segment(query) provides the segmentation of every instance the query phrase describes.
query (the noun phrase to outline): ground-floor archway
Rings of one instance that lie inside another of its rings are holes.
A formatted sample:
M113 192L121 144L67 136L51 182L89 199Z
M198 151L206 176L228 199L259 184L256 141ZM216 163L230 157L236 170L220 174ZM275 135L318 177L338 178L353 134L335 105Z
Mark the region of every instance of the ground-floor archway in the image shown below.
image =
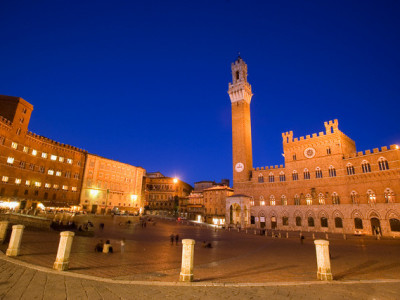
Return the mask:
M374 235L381 235L382 231L381 230L380 220L377 218L372 218L370 219L371 223L371 227L372 233Z

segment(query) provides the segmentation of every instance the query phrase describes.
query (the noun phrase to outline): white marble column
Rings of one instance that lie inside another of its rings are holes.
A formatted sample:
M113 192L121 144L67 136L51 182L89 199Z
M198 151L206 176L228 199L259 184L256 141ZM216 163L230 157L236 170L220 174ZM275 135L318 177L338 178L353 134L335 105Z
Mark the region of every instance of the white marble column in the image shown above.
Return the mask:
M69 258L74 235L75 235L74 232L66 231L60 233L60 240L57 255L55 263L54 261L53 269L63 271L68 270L69 264Z
M1 244L5 241L8 227L9 223L8 221L0 221L0 244Z
M12 232L8 248L6 252L6 255L9 256L18 256L19 254L22 237L23 231L25 227L24 225L13 225L12 228Z
M194 251L194 247L195 241L191 239L183 239L182 242L183 247L182 250L182 263L180 275L180 281L186 281L188 282L193 281L193 265Z
M315 240L316 253L318 269L317 274L317 278L321 280L332 280L333 278L331 271L331 268L329 252L329 241L323 240Z

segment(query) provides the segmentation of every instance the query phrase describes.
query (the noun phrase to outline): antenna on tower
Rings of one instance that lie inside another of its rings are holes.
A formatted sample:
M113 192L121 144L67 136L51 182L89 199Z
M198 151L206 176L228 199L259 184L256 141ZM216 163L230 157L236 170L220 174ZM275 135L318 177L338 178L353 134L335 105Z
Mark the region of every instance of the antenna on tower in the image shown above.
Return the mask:
M238 59L241 59L240 52L239 50L238 53Z

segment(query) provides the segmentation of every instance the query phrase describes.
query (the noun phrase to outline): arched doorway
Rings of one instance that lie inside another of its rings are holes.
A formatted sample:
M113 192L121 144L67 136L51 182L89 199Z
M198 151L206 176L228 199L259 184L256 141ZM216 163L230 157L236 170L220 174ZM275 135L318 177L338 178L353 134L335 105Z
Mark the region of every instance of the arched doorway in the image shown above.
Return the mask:
M265 216L263 212L261 212L259 216L260 218L260 228L264 228L266 227L266 223Z
M239 204L235 203L230 206L230 222L231 224L240 225L241 223L241 208Z
M372 234L375 235L381 235L381 229L380 222L378 218L372 218L370 219L371 223Z
M272 229L276 229L277 227L277 218L274 216L272 216L271 219L271 227Z

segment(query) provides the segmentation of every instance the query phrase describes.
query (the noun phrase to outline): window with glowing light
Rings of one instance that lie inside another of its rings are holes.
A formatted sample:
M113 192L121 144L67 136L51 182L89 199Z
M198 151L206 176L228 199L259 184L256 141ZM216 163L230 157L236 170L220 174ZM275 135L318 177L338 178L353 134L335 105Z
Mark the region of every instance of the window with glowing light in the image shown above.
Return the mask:
M29 149L28 147L24 146L23 148L23 152L26 153L28 153Z
M12 157L8 157L7 160L8 165L9 164L13 164L14 160L14 158Z
M61 171L57 171L56 174L56 176L61 176Z
M47 173L49 174L47 175L54 175L54 170L50 169L49 169Z
M41 187L41 182L35 182L35 187Z
M30 180L26 180L25 183L25 185L29 186L30 184Z
M57 160L57 156L55 155L51 155L50 159L53 161L56 161Z
M9 181L9 177L7 176L2 176L2 181L3 183L7 183Z
M11 146L13 149L17 149L18 148L18 144L14 142L13 143L12 141Z
M20 178L16 178L15 180L15 184L19 185L20 183L21 185L21 179Z
M47 153L43 152L42 153L41 157L43 158L47 158L48 154L47 156Z
M37 150L33 149L32 150L31 154L34 156L38 155L37 154Z

